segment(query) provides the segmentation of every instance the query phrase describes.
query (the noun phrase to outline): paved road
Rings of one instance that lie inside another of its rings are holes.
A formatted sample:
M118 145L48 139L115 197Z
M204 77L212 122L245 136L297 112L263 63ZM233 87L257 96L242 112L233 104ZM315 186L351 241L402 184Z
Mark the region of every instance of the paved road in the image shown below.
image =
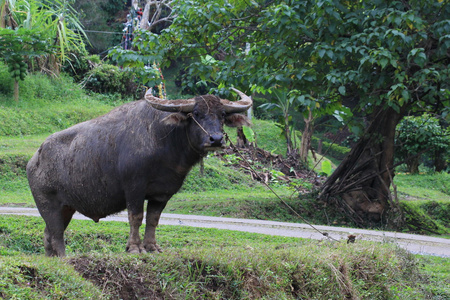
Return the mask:
M172 225L224 229L290 237L294 237L316 239L326 239L323 235L316 231L306 224L244 219L200 216L194 215L169 214L163 213L160 222L161 225ZM356 239L383 242L393 242L413 253L427 255L435 255L445 257L450 257L450 239L438 238L426 236L383 231L367 230L316 225L315 227L321 231L326 232L333 238L338 240L342 239L346 240L349 234L355 235ZM35 216L40 216L36 208L0 207L0 214L11 214ZM128 222L126 211L116 215L110 216L101 221L115 221ZM82 215L77 213L74 216L75 219L89 219Z

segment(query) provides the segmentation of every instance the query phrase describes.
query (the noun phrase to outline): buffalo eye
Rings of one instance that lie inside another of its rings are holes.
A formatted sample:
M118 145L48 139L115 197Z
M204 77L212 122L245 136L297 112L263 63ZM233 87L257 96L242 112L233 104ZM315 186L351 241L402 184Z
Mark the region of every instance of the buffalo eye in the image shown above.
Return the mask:
M194 111L193 113L194 117L197 117L195 118L199 117L199 112L198 111Z

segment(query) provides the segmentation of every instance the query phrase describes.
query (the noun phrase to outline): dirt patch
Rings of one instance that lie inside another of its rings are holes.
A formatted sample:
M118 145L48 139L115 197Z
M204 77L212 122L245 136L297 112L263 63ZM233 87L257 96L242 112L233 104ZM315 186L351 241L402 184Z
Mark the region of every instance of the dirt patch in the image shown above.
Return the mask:
M259 299L255 293L264 294L263 289L253 273L249 273L243 283L240 278L234 278L226 274L219 266L210 264L204 261L195 259L181 259L175 264L161 266L164 262L152 260L144 256L136 257L116 257L98 258L86 256L71 258L68 261L81 276L90 281L100 289L105 297L110 296L114 299L123 299L127 300L136 299L239 299L242 287L253 296L248 299Z
M139 268L139 266L134 266L130 264L126 264L126 269L119 264L115 265L105 260L97 260L94 262L89 257L70 258L68 262L73 265L74 269L82 275L86 279L90 281L101 289L103 294L113 295L119 299L129 300L138 299L171 299L163 294L155 277L146 272L144 274Z

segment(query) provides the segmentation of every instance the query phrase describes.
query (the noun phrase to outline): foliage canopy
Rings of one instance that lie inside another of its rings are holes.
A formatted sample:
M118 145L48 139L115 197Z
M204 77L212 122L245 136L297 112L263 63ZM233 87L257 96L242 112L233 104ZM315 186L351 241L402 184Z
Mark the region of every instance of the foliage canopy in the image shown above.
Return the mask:
M189 72L190 84L208 84L219 88L229 85L248 87L257 92L263 92L282 87L290 90L293 97L312 109L351 99L359 111L370 113L374 107L391 107L397 111L403 108L418 110L429 109L448 115L450 104L448 54L450 46L450 7L446 1L434 1L416 0L407 2L378 0L351 2L334 0L322 1L252 1L248 3L240 1L216 1L195 0L189 1L177 1L174 7L178 16L171 26L165 30L153 48L167 58L190 58Z

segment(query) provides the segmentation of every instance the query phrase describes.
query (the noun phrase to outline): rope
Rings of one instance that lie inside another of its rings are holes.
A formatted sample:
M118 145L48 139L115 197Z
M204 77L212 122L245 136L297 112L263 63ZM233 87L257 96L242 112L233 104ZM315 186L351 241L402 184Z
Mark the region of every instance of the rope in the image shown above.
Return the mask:
M189 113L187 116L192 118L197 125L208 135L210 135L204 128L194 117L192 113Z
M246 159L240 152L232 142L226 132L224 132L224 135L226 139L230 144L234 152L238 154L242 160L246 162L248 167L256 174L261 181L279 200L290 210L305 223L318 232L329 239L335 241L340 242L340 241L330 236L327 232L323 232L310 223L295 210L285 201L276 193L270 185L263 180Z
M201 152L196 149L192 144L190 139L189 134L187 131L187 126L186 128L186 134L189 145L194 151L195 152L201 156L202 162L203 160L203 156L206 154L203 152ZM209 134L198 122L194 117L192 113L188 113L187 116L191 118L205 133L209 135Z

